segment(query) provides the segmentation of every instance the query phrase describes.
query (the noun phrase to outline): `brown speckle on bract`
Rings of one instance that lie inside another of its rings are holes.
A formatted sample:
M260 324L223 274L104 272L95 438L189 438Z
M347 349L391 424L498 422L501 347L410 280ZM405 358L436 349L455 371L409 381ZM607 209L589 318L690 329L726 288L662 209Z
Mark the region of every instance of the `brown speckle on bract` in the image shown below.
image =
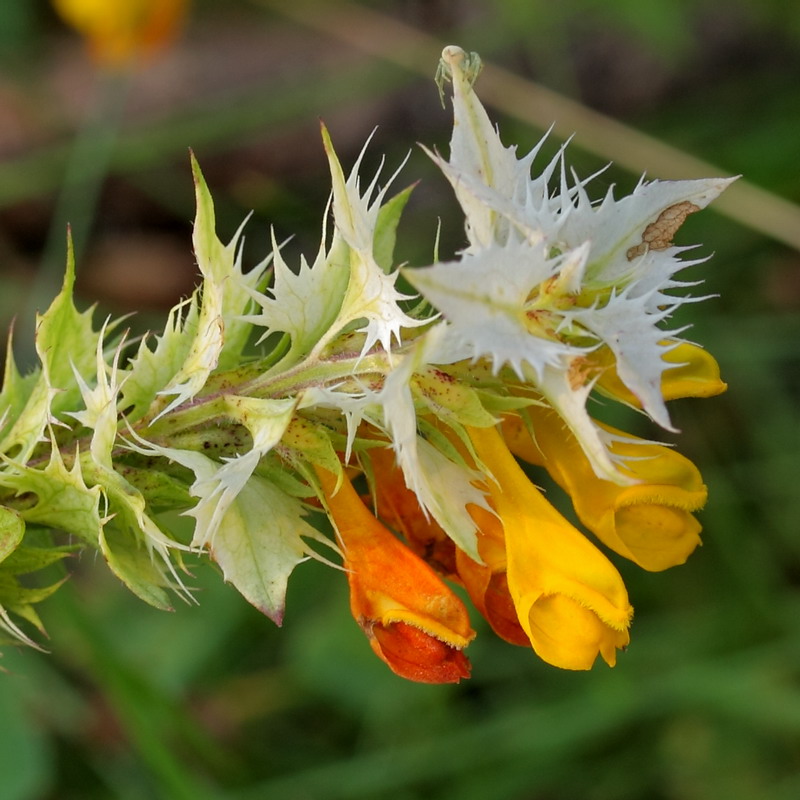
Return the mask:
M629 261L642 255L649 250L662 250L671 246L673 237L688 215L699 211L700 207L688 201L683 201L670 206L661 212L657 219L646 227L642 235L641 243L628 249L626 256Z

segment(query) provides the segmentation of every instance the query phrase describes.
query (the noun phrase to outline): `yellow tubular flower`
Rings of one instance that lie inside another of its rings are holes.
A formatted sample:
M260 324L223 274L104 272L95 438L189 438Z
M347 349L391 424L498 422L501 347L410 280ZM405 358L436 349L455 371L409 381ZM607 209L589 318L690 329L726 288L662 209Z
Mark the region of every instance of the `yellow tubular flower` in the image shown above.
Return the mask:
M721 380L719 366L714 357L701 347L684 341L662 356L664 361L675 365L662 372L661 387L662 395L665 401L689 397L704 398L715 396L726 391L727 385ZM614 356L608 348L602 348L589 358L604 369L595 386L603 393L637 408L641 407L640 401L621 381L614 367Z
M641 441L613 444L612 452L631 459L622 470L642 483L630 486L621 486L597 477L577 441L553 412L539 407L531 407L528 411L535 438L535 443L520 417L506 417L503 422L503 434L511 451L525 461L543 466L571 497L576 512L582 523L612 550L650 571L659 571L684 563L700 542L701 526L691 512L703 507L707 497L707 490L697 469L691 461L670 448ZM600 425L604 430L617 435L626 435L608 426Z
M86 39L93 58L99 63L112 66L120 66L140 56L148 56L171 42L177 34L186 11L189 0L53 0L53 5L60 16Z
M470 665L462 650L474 636L465 606L426 563L405 546L378 521L364 504L345 475L337 488L337 476L318 466L316 471L329 513L334 521L342 550L350 589L351 608L353 615L366 634L373 650L396 674L414 681L430 683L451 683L470 676Z
M491 475L488 486L492 501L504 528L507 557L507 580L520 622L537 654L546 662L565 669L590 669L599 653L611 667L616 663L616 650L628 644L632 610L622 578L608 559L550 505L528 479L512 455L496 428L470 428L468 432L478 457Z

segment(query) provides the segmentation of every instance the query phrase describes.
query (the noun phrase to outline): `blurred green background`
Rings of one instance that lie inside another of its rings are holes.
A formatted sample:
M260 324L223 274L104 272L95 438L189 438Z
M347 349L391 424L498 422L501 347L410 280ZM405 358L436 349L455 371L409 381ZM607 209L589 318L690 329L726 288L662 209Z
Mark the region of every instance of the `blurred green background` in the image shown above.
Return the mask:
M376 659L349 614L343 577L315 562L300 566L290 582L286 622L280 631L242 600L209 565L194 570L200 605L162 614L138 602L89 554L73 566L75 576L41 611L50 634L49 654L5 648L0 679L0 796L1 800L192 799L571 800L794 800L800 796L800 260L800 210L733 187L727 205L739 222L710 209L689 219L677 239L714 258L691 272L715 298L689 310L693 338L716 354L731 389L718 399L674 403L680 450L699 464L710 487L703 546L684 567L650 575L618 560L636 610L632 645L615 668L575 674L552 670L527 651L497 641L483 626L470 650L474 678L457 687L405 684ZM31 316L56 293L61 278L65 221L75 225L79 255L79 308L98 302L98 316L138 311L133 325L158 327L167 309L196 282L190 240L194 198L186 148L194 148L217 203L219 232L227 240L250 209L245 256L253 264L267 252L270 224L290 254L315 253L329 184L317 123L324 119L346 168L378 125L365 160L369 171L387 154L386 176L412 150L398 185L421 178L401 227L398 257L413 264L429 263L439 215L445 257L462 245L463 227L448 186L414 142L446 150L450 121L432 82L438 46L454 42L581 105L570 161L585 176L612 158L593 109L676 149L639 152L623 133L610 138L633 163L605 171L594 184L598 196L612 183L628 191L645 169L651 177L689 177L681 152L707 161L793 203L800 200L800 8L780 0L513 0L374 0L360 4L222 0L195 1L182 38L162 56L127 78L98 77L75 34L62 24L45 1L10 0L0 5L0 320L4 331L17 314L16 347L24 363ZM543 133L518 117L492 111L506 141L527 150ZM782 213L782 242L762 231Z

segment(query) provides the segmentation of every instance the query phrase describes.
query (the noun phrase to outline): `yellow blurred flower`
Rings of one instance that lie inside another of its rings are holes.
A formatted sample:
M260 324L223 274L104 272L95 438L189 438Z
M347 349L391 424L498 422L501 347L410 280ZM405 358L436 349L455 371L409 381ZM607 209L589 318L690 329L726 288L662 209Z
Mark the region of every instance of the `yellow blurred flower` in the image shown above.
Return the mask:
M599 653L611 667L616 663L616 650L628 644L632 610L622 578L610 561L559 513L530 482L512 455L496 428L470 428L468 432L478 457L491 475L488 490L504 529L507 558L507 580L520 622L537 654L548 663L566 669L590 669Z
M61 17L85 38L93 58L99 63L109 66L122 66L140 57L146 57L169 44L177 35L188 6L188 0L53 0L53 5Z

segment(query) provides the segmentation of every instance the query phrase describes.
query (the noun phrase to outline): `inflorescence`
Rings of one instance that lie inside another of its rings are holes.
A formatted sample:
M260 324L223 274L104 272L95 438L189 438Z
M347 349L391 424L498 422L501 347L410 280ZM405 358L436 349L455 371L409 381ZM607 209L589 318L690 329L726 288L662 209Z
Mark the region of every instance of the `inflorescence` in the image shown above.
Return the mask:
M696 512L708 494L696 466L673 449L593 420L586 403L595 395L635 407L665 430L673 430L666 403L674 398L711 396L725 390L714 358L668 325L674 310L692 298L675 274L693 264L671 240L687 215L703 208L729 184L729 179L642 182L625 198L589 199L588 184L566 170L563 148L537 175L530 177L541 143L521 159L503 143L472 88L479 61L455 46L443 52L440 77L452 83L454 124L448 159L429 153L451 184L465 215L467 244L456 259L420 268L396 267L392 250L409 189L387 199L376 174L363 190L357 164L346 177L324 127L322 135L332 174L332 229L325 223L315 259L288 266L275 240L271 257L245 273L241 261L241 229L227 246L217 239L212 199L194 160L197 205L193 242L203 286L171 312L163 332L132 345L115 321L94 328L91 310L78 313L73 304L74 266L70 257L62 291L37 322L38 371L22 377L9 350L0 405L0 627L10 639L35 644L26 629L42 627L34 607L61 585L35 586L25 577L83 548L96 548L123 583L152 606L170 608L172 592L192 599L183 561L187 554L207 555L247 600L281 624L287 580L296 565L311 556L344 568L353 614L376 654L401 676L422 682L456 682L470 673L464 650L474 635L466 607L447 582L460 585L500 638L532 648L545 662L567 669L589 669L599 654L610 666L628 642L632 610L620 573L598 546L560 514L528 477L519 460L544 470L568 493L581 524L608 549L650 571L683 563L700 542ZM190 535L170 522L176 510L194 520ZM419 294L412 297L396 288L400 275ZM333 536L313 522L324 513L332 523ZM246 355L255 333L261 354Z

